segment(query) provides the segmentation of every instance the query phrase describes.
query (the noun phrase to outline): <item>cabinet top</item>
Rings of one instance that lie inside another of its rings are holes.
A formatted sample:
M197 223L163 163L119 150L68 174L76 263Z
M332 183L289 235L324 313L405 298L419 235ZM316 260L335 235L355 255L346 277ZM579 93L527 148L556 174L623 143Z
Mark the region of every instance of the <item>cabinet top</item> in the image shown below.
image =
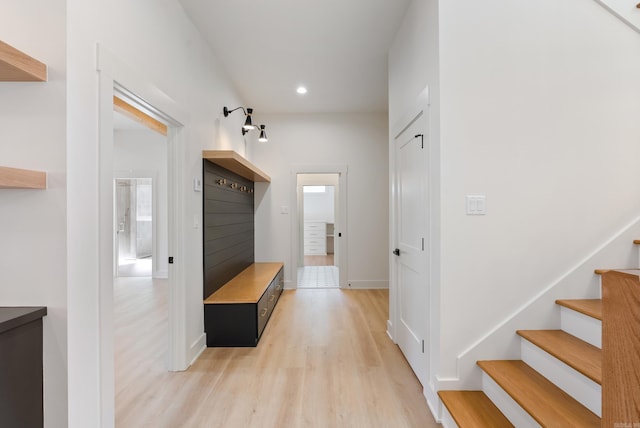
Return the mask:
M278 273L283 266L283 263L254 263L241 272L204 300L204 304L233 303L257 303Z
M2 333L30 322L43 317L47 314L47 307L0 307L0 333Z

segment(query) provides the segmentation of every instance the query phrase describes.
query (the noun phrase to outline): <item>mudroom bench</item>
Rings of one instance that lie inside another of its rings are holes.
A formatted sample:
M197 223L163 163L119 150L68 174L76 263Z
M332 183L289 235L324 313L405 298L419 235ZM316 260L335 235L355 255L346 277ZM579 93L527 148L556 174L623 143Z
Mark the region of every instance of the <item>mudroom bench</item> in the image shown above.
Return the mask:
M209 296L204 301L204 321L208 347L256 347L258 342L283 289L283 263L253 263Z

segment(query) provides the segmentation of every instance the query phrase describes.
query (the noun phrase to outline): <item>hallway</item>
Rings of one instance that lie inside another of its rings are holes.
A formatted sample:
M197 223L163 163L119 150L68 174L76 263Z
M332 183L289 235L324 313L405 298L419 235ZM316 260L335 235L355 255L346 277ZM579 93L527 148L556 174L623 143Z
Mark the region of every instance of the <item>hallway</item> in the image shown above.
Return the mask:
M397 347L390 340L385 331L388 314L388 290L343 291L336 289L286 290L282 296L257 348L207 348L188 372L170 373L165 371L164 356L166 352L166 282L140 278L119 279L115 286L116 346L116 423L118 427L308 427L436 427L418 382Z

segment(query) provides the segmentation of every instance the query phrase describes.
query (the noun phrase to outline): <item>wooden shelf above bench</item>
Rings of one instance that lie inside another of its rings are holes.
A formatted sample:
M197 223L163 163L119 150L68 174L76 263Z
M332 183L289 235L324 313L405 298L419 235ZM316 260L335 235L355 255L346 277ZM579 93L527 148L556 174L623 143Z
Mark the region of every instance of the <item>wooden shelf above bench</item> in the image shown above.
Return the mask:
M5 43L0 40L0 81L39 81L43 82L47 80L47 66L43 63Z
M271 180L269 176L235 151L227 150L204 150L202 153L202 157L230 171L254 182L270 182Z
M0 166L0 189L46 189L47 183L47 177L46 172L13 168Z

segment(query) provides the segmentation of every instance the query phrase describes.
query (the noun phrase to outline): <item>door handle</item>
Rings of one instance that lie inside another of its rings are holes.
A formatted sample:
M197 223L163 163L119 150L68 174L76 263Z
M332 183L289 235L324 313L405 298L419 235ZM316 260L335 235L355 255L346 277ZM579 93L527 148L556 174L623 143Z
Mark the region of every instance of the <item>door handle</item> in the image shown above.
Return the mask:
M392 253L397 256L400 256L400 251L397 247Z

